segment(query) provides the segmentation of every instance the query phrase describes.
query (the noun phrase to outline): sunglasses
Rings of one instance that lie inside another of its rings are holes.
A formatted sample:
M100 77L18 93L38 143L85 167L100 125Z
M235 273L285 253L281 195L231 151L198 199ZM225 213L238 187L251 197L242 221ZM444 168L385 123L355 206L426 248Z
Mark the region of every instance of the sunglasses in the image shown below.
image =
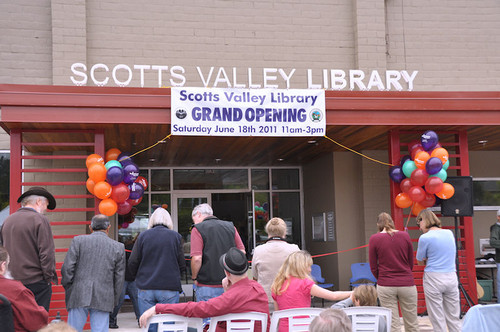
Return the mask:
M422 220L422 218L417 218L416 223L417 221L417 225L419 225Z

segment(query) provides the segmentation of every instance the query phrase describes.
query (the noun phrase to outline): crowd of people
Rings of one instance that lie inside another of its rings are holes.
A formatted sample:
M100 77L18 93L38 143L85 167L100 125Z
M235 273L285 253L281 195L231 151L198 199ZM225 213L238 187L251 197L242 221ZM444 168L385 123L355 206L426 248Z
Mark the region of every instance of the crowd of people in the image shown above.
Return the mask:
M60 328L82 331L89 316L92 331L106 331L110 328L117 328L116 317L126 291L131 296L139 326L145 327L154 314L168 313L207 319L228 313L261 312L270 315L273 311L311 306L311 296L338 302L313 320L310 331L331 331L334 325L338 331L350 331L350 322L344 312L337 309L349 306L373 306L378 304L392 310L392 321L379 323L381 332L390 324L392 331L400 331L399 307L402 314L405 331L418 331L417 310L417 292L413 276L414 252L408 232L396 230L391 215L382 212L377 219L378 233L371 236L369 242L369 258L371 271L377 279L377 286L360 285L352 291L331 291L317 286L311 276L312 257L309 253L286 241L286 224L281 218L272 218L265 227L269 237L266 243L255 248L252 267L253 279L248 277L249 264L243 243L233 223L216 218L209 204L200 204L191 211L194 224L191 232L190 261L191 274L196 292L196 302L178 303L181 289L181 275L186 269L181 236L174 230L171 216L164 208L157 208L151 216L147 230L126 245L130 253L126 255L125 246L109 237L110 219L103 215L94 215L89 226L90 234L77 236L73 239L61 269L61 282L65 290L69 326L65 325ZM0 233L0 291L12 304L15 331L36 331L47 326L52 285L58 282L55 266L55 251L50 224L44 213L47 209L55 209L55 198L45 189L35 186L19 197L21 208L6 219ZM442 228L440 219L428 208L418 214L417 223L423 234L419 238L416 259L418 264L424 265L423 287L429 318L435 331L460 331L460 301L455 262L456 246L453 232ZM492 246L498 245L500 231L496 225L492 230ZM279 331L288 331L288 321L281 320ZM222 331L226 328L221 323L216 330ZM257 326L258 331L266 327Z

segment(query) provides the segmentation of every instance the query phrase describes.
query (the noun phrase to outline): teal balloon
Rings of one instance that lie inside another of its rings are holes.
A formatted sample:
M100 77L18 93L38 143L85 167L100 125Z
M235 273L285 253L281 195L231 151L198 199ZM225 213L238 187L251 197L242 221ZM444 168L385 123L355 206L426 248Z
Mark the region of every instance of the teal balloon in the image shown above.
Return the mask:
M115 160L112 160L108 161L105 165L106 170L107 170L112 167L120 167L118 168L123 169L123 167L119 161Z
M450 162L448 159L445 164L444 162L442 169L447 170L450 164Z
M445 169L441 169L439 172L433 175L428 176L431 177L438 177L444 182L446 181L447 177L447 173Z
M410 178L413 171L417 168L413 160L407 160L404 164L402 168L404 175L408 178Z

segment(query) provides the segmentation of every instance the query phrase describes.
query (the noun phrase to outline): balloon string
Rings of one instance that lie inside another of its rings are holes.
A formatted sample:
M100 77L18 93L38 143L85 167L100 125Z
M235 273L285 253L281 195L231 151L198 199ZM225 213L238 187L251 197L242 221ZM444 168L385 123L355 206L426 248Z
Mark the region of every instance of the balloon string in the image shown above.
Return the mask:
M412 202L411 210L410 209L410 214L408 216L405 227L405 231L408 232L408 226L411 216L411 211L413 211L413 210L415 203L416 202Z
M325 138L345 149L357 154L374 162L389 166L395 166L392 164L383 162L367 156L350 148L345 146L338 142L325 135L324 136Z
M139 154L152 148L161 143L164 143L166 139L170 139L170 136L173 134L170 134L168 135L162 139L158 141L154 144L133 154L122 159L123 160L129 159Z

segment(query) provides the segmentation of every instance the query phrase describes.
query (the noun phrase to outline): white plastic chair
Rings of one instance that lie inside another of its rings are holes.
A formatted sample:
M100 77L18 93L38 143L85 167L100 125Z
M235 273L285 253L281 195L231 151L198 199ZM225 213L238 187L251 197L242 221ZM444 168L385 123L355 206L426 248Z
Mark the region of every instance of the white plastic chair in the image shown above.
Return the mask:
M352 331L355 332L363 331L379 332L380 319L385 317L386 331L391 332L391 325L392 311L388 308L373 306L359 306L357 307L349 307L341 309L351 318L352 324Z
M314 318L320 314L324 309L322 308L296 308L292 309L289 309L274 311L271 318L270 332L277 332L279 327L279 320L281 319L288 318L289 328L289 332L307 332L310 324Z
M158 323L158 332L188 332L188 327L195 328L200 332L203 330L203 318L188 317L171 314L159 314L153 316L148 322L147 326L141 330L144 332L147 332L151 324ZM170 324L163 324L168 323Z
M254 332L255 322L260 320L262 328L262 332L267 331L267 325L268 315L264 313L258 312L247 312L245 313L234 313L213 317L211 318L208 332L215 332L217 327L218 322L222 321L226 321L226 332Z

